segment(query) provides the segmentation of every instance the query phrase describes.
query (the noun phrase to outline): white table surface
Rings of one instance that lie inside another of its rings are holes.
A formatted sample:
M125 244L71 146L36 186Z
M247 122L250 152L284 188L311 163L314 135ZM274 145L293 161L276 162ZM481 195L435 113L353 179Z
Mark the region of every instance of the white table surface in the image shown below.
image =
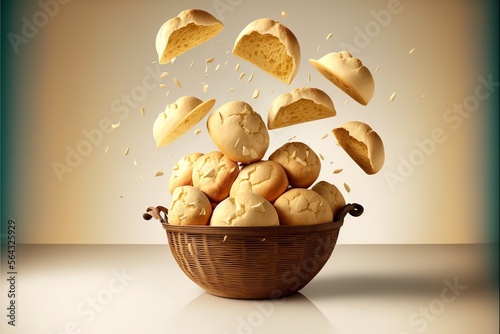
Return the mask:
M299 293L279 301L256 301L225 299L208 294L188 279L176 264L167 245L17 245L16 327L8 326L6 315L7 296L6 269L2 267L2 333L40 333L44 334L75 333L217 333L225 334L276 333L380 333L392 334L439 333L487 334L498 333L499 323L498 290L490 285L488 270L490 264L488 245L338 245L322 271Z

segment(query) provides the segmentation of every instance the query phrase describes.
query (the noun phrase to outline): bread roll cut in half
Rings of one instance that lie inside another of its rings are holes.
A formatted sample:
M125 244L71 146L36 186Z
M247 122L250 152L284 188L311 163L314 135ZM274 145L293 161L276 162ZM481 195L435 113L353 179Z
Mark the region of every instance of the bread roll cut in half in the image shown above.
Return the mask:
M158 56L159 64L166 64L176 57L209 40L219 34L223 28L223 24L208 12L198 9L189 9L181 12L175 17L168 20L160 27L156 37L156 49Z
M207 121L207 126L210 136L220 151L230 159L238 162L247 163L261 160L268 148L269 144L269 134L266 126L260 115L252 109L248 103L241 101L231 101L221 106L210 115Z
M251 192L242 192L230 197L219 203L214 210L210 222L210 226L275 226L279 225L279 220L277 212L271 203L261 196Z
M239 167L237 163L224 156L222 152L214 151L203 155L198 158L193 165L192 174L193 185L205 193L212 202L218 203L228 196L232 184L236 178L239 172Z
M334 219L335 219L342 209L347 204L342 194L336 186L328 182L324 181L320 181L314 185L311 189L315 191L325 199L330 206L332 210Z
M197 158L203 155L203 153L197 152L183 156L179 161L175 163L172 173L170 177L168 185L170 194L172 194L175 188L186 185L192 185L192 169L193 165Z
M285 26L279 22L268 18L261 18L250 23L242 30L236 39L232 53L248 61L287 84L290 84L296 75L299 69L301 53L299 44L295 35Z
M379 135L368 125L362 122L356 121L352 121L346 123L339 127L333 129L333 132L339 144L346 152L363 170L366 174L376 174L383 166L385 159L384 145Z
M317 179L320 173L321 167L321 163L319 158L315 152L307 145L301 142L289 142L280 147L269 156L269 160L277 162L284 168L287 175L289 184L293 187L300 188L307 188L313 184Z
M173 103L169 104L165 109L165 111L160 113L154 123L153 128L153 134L157 147L162 147L169 144L186 132L199 122L211 109L215 103L215 99L210 99L204 102L201 100L193 96L182 96Z
M369 69L362 64L361 60L353 56L347 51L333 52L325 55L318 60L314 59L309 59L310 63L325 77L360 104L367 105L373 96L375 87L373 77Z
M277 212L282 225L309 225L325 223L333 221L333 214L330 206L325 199L313 190L300 188L294 188L287 191L274 202L274 206Z
M288 181L286 173L282 166L276 162L268 160L261 160L244 166L240 171L230 190L230 196L234 196L238 193L243 192L253 192L265 198L272 203L283 193L288 189Z
M172 194L172 201L168 213L168 222L173 225L208 225L212 211L212 208L208 198L200 189L192 186L180 186L175 189Z
M268 115L268 129L274 129L289 126L300 123L312 121L335 116L336 112L333 102L329 96L323 91L317 88L305 87L295 89L289 93L282 94L275 98L271 105Z

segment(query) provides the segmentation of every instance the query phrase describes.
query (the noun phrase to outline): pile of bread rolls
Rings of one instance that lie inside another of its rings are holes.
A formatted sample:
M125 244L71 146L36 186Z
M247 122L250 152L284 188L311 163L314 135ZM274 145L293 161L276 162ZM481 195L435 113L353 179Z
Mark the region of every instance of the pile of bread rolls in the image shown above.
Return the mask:
M228 101L217 107L208 117L206 124L210 137L218 149L210 152L191 152L181 158L173 167L168 186L171 197L168 215L168 223L176 225L247 226L308 225L332 222L346 203L344 197L335 185L324 180L318 181L321 169L321 160L311 147L300 141L287 142L273 152L268 152L270 141L269 131L297 124L335 116L336 112L333 102L324 91L313 87L300 87L275 98L269 109L266 122L247 102L238 100ZM249 23L237 37L232 53L287 84L291 83L299 70L300 48L297 38L286 26L272 19L262 18ZM159 63L164 64L219 34L223 29L223 24L209 13L198 9L188 9L163 24L155 38ZM318 60L310 59L310 63L326 78L362 105L367 105L374 94L374 84L372 75L359 59L344 51L330 53ZM215 99L203 101L193 96L185 96L168 105L158 116L153 127L153 134L158 148L168 145L208 115L216 103ZM368 174L375 174L382 168L384 161L384 149L382 141L376 132L363 122L352 121L331 130L339 144L354 161Z

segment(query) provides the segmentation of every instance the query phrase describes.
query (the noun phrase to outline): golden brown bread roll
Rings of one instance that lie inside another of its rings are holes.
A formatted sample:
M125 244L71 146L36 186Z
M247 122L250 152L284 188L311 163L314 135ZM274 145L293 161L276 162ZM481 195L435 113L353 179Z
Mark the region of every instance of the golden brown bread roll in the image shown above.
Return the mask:
M300 63L300 46L296 37L288 28L279 22L268 18L261 18L250 23L242 30L236 39L232 53L252 63L285 83L290 84L296 75L298 71Z
M277 212L271 203L261 196L251 192L242 192L227 198L217 205L213 212L210 222L210 226L275 226L279 225L279 220Z
M207 121L207 126L210 136L220 151L230 159L237 162L247 163L261 160L267 150L269 143L269 134L265 124L260 115L252 109L250 105L243 101L232 101L226 103L215 110L209 117Z
M269 156L269 159L278 163L285 169L289 183L292 187L301 188L307 188L313 184L317 179L320 173L321 167L321 163L319 158L315 152L307 145L301 142L289 142L280 147Z
M359 103L363 105L367 105L373 96L375 87L373 77L367 67L362 64L361 60L353 56L347 51L333 52L325 55L318 60L313 59L309 59L310 63L326 78Z
M189 9L181 12L175 17L170 19L163 24L159 30L156 37L156 49L158 56L159 64L166 64L176 57L209 40L221 32L223 28L223 24L208 12L198 9Z
M332 210L334 218L335 219L342 209L347 204L342 194L338 188L334 185L328 182L324 181L320 181L314 185L311 190L315 191L325 199L330 206Z
M282 225L309 225L325 223L333 221L333 213L330 206L325 199L313 190L300 188L294 188L287 191L283 194L274 202L274 206L277 212Z
M168 222L173 225L208 225L212 211L212 207L208 198L200 189L192 186L181 186L174 189L172 196L172 201L168 213Z
M193 185L204 192L212 202L218 203L228 196L232 184L236 178L239 172L239 167L237 163L228 158L221 152L214 151L203 155L198 158L193 165L192 175Z
M164 112L160 113L154 123L153 130L153 135L156 141L157 147L162 147L167 145L179 137L199 122L208 113L215 103L215 99L211 99L204 102L201 100L193 96L183 96L167 106Z
M322 119L335 116L336 112L333 102L329 96L323 91L319 89L310 87L301 87L293 90L289 93L284 93L275 98L272 103L268 113L268 120L267 125L269 129L274 129L294 125L300 123Z
M357 121L350 121L332 130L339 144L356 163L369 175L377 173L383 166L385 159L385 152L383 143L380 137L368 124Z
M288 189L288 181L286 173L282 166L276 162L269 160L254 162L243 167L240 171L230 190L230 196L235 196L237 193L250 191L257 194L265 198L272 203L272 202Z
M188 185L192 185L192 169L193 165L197 158L203 155L203 153L197 152L183 156L174 166L172 174L171 174L168 185L170 194L172 194L174 189L180 186Z

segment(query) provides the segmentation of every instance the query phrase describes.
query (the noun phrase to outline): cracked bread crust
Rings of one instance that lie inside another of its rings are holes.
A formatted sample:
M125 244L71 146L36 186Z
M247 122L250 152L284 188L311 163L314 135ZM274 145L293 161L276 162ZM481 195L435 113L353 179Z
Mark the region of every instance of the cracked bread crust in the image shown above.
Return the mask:
M207 121L207 126L210 136L220 151L230 159L237 162L248 163L260 160L262 159L269 146L269 134L266 126L260 115L252 109L248 103L241 101L231 101L221 106L210 115Z
M240 171L230 190L230 196L234 196L238 193L248 191L253 192L263 197L272 203L282 194L288 189L288 179L285 171L281 165L276 162L268 160L257 161L243 167Z
M320 173L321 167L321 163L319 158L315 152L307 145L301 142L289 142L279 148L270 155L269 159L278 163L285 169L288 179L290 185L295 188L308 188L316 181Z
M210 202L206 195L198 188L191 186L182 186L175 188L172 194L172 201L168 213L168 219L170 224L175 225L208 225L212 211L212 209Z
M218 203L228 196L232 184L236 178L239 172L239 167L236 162L228 158L221 151L214 151L203 155L198 158L193 165L192 175L193 185L205 193L212 202Z
M333 213L329 204L323 197L313 190L300 188L294 188L289 190L282 195L274 202L274 206L277 212L282 225L309 225L325 223L333 221Z
M197 152L183 156L174 166L168 185L170 194L172 194L175 188L186 185L192 185L192 171L193 165L197 158L203 155L203 153Z
M328 182L324 181L320 181L314 185L311 189L316 192L324 198L326 199L332 210L334 218L336 217L344 206L347 204L342 194L338 188L334 185Z
M227 198L218 204L214 210L210 221L210 225L215 226L276 226L280 223L278 215L272 204L263 197L252 192L242 192Z

